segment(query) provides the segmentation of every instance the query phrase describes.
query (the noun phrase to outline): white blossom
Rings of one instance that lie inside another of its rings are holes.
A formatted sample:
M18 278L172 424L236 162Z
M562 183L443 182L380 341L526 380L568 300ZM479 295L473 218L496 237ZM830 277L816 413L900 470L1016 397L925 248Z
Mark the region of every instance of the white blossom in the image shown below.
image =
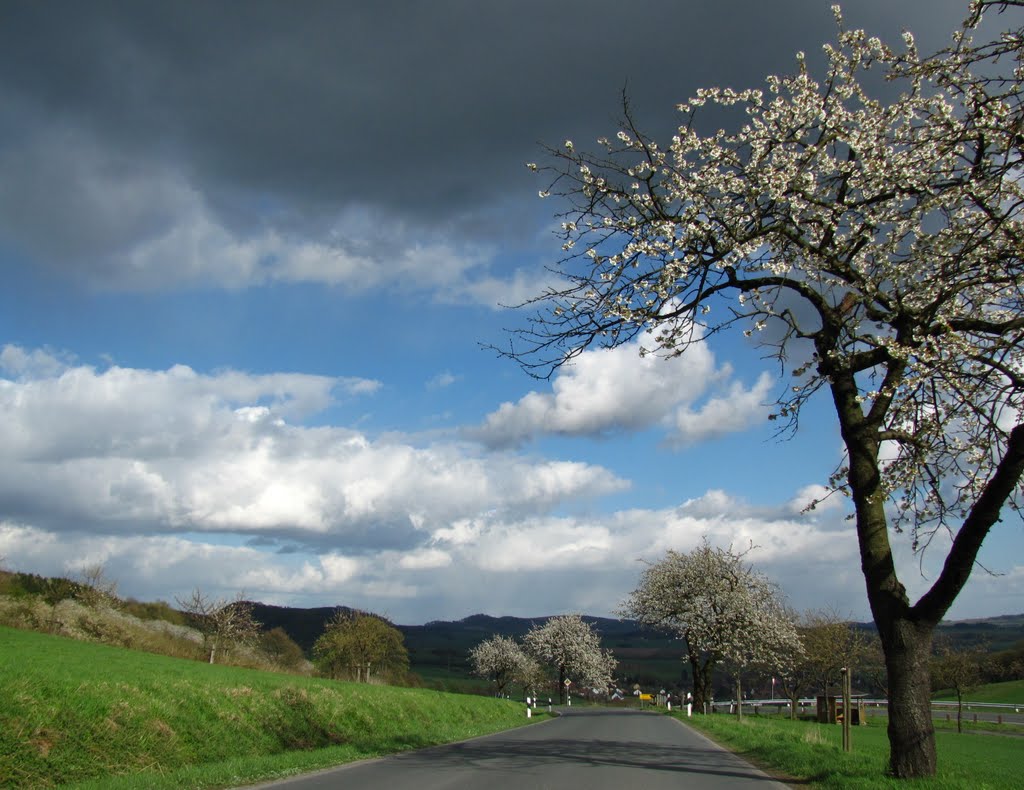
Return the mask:
M474 674L492 681L496 687L496 694L501 697L510 683L515 682L526 684L532 680L531 676L536 674L531 657L526 654L518 643L510 637L496 635L480 643L470 650L469 657Z
M563 691L566 678L577 685L595 688L608 688L611 684L616 662L610 651L601 649L599 637L591 625L587 623L578 615L566 615L550 618L545 624L532 627L524 639L526 650L541 662L553 668L558 673L559 693Z
M698 702L705 702L711 668L724 661L737 670L757 665L776 672L784 669L800 649L796 628L774 584L744 564L743 555L730 550L712 547L705 541L688 554L669 550L664 559L651 564L643 571L639 584L622 606L622 614L646 625L667 629L683 641L693 670Z
M568 308L549 322L538 319L520 333L527 345L512 354L533 370L562 365L594 345L624 343L645 332L655 341L650 353L685 354L689 346L735 328L758 342L784 368L791 364L803 372L779 389L776 415L786 418L782 430L798 430L804 404L821 395L833 406L847 453L828 483L852 502L869 598L900 696L893 705L891 768L896 776L928 775L934 768L934 740L918 723L928 719L927 678L922 676L931 628L946 614L973 568L983 541L1007 507L1020 510L1024 469L1024 70L1024 0L975 2L949 47L924 58L908 32L897 52L876 36L845 28L837 8L837 38L822 49L827 63L819 76L800 52L794 74L766 76L764 92L705 87L679 105L681 124L664 149L629 125L601 155L561 151L568 188L562 196L578 228L565 238L609 257L571 253L561 263L567 286L545 296ZM890 531L908 531L913 549L925 549L939 533L953 539L947 561L925 596L913 603L896 574ZM697 117L704 109L742 108L737 124L705 134ZM1010 29L980 44L972 40L986 14ZM658 176L640 191L632 189L641 160L652 162ZM586 165L587 182L576 175Z

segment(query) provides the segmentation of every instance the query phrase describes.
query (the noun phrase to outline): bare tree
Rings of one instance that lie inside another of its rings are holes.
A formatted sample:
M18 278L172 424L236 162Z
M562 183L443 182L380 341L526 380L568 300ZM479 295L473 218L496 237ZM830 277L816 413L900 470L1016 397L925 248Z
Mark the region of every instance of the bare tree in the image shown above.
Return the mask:
M882 697L889 698L888 679L888 671L886 666L885 657L881 642L878 636L874 634L867 637L867 641L860 668L862 677L870 684L872 692Z
M805 655L803 659L825 695L829 695L831 683L839 680L841 672L844 667L852 670L862 662L868 649L868 636L847 618L843 617L832 608L806 612L799 627Z
M76 596L84 605L94 608L100 606L114 607L120 603L117 593L118 587L117 582L108 577L104 563L96 563L83 568L80 572L80 579L79 588Z
M203 636L205 648L208 654L208 662L214 665L218 651L226 651L237 645L249 644L259 636L260 624L254 619L252 604L244 599L240 592L234 599L215 599L202 592L199 588L195 588L187 599L176 598L177 603L190 618L192 623Z
M973 28L993 7L1017 13L1024 0L979 1L947 49L922 59L909 32L898 51L859 30L845 30L837 7L838 39L826 47L827 71L815 80L800 54L794 75L767 77L764 90L706 89L679 105L682 124L664 147L638 129L628 108L619 134L598 141L598 153L587 153L567 140L539 170L552 174L540 196L558 198L565 257L555 269L564 279L529 304L541 307L507 352L535 375L545 376L590 347L615 346L639 337L644 352L675 356L719 333L737 329L761 344L787 375L775 412L782 431L797 430L804 405L820 392L832 402L846 453L829 482L852 501L865 586L888 666L890 769L896 777L925 777L937 770L927 668L934 630L966 583L984 540L1007 504L1018 508L1024 456L1024 291L1022 287L1024 126L1024 30L1017 15L1004 34L982 43L972 41ZM889 533L907 530L915 549L939 550L938 533L951 538L942 570L915 604L898 575ZM737 118L729 130L701 134L705 104ZM889 81L881 99L872 87Z
M935 690L947 688L953 691L957 700L957 731L962 733L963 696L975 689L982 681L983 669L987 661L987 652L980 646L958 649L947 638L938 645L931 664L932 683Z
M610 687L616 662L610 651L602 650L599 636L590 624L586 623L578 614L551 617L545 624L533 626L524 638L526 650L542 663L554 669L558 677L558 690L560 701L564 702L568 693L566 681L580 685L602 688Z
M738 704L742 699L741 677L744 671L752 667L784 670L801 649L794 623L775 585L746 565L742 553L710 546L706 539L690 553L667 551L665 558L646 567L636 588L622 606L622 614L647 625L667 629L684 642L694 681L694 700L698 711L703 712L710 701L712 671L716 665L725 664L734 677Z
M840 678L843 668L858 669L870 673L870 667L863 667L870 654L870 637L847 618L842 617L834 608L808 611L799 616L791 615L797 623L797 630L803 651L794 657L788 669L782 676L782 690L791 703L791 718L796 718L797 708L801 696L820 689L823 694L829 695L831 684Z

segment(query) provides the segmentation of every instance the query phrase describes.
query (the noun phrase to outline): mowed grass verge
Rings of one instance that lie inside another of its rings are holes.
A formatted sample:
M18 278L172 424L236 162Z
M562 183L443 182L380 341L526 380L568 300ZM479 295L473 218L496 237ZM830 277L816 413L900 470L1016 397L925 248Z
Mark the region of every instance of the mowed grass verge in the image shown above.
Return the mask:
M817 788L924 788L928 790L993 790L1024 786L1024 737L937 731L938 772L935 778L925 780L897 781L887 775L889 752L885 718L871 718L868 725L852 728L852 753L842 752L841 727L769 716L745 716L741 722L730 715L718 714L710 716L678 717L712 739L775 775Z
M52 787L80 783L85 787L223 787L315 769L382 754L464 739L527 723L523 705L485 697L331 681L206 664L72 640L61 637L0 627L0 787Z

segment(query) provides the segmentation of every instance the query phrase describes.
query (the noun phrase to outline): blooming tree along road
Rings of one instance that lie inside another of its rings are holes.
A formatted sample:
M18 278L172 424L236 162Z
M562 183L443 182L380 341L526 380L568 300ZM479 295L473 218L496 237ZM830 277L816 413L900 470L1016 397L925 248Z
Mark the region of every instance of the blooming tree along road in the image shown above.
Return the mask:
M721 749L694 731L665 716L635 711L587 708L567 710L559 719L453 745L426 749L339 768L263 786L293 790L322 790L328 788L375 788L429 790L487 787L491 790L528 787L539 788L585 787L594 790L642 787L646 790L682 787L704 789L757 787L766 790L785 787L734 755Z

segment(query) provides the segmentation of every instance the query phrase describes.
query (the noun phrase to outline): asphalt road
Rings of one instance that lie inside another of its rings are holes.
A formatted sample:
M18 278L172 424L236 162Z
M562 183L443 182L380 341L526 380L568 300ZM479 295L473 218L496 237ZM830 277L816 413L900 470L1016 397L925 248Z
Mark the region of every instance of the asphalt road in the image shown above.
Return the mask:
M786 787L687 727L664 715L626 710L581 708L565 710L558 719L453 745L435 747L354 764L256 787L286 790L326 790L330 788L365 788L369 790L504 790L508 788L610 790L677 788L697 789L754 788L761 790L781 790Z

